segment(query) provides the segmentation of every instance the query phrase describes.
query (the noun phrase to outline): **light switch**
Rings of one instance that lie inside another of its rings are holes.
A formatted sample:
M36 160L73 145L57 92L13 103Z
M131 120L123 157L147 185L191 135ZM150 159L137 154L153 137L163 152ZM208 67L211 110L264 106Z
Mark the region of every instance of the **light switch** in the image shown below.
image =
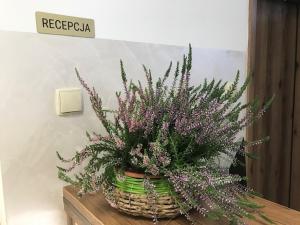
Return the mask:
M81 88L65 88L63 89L56 89L56 111L57 115L64 115L68 113L74 112L78 112L82 111L82 93Z

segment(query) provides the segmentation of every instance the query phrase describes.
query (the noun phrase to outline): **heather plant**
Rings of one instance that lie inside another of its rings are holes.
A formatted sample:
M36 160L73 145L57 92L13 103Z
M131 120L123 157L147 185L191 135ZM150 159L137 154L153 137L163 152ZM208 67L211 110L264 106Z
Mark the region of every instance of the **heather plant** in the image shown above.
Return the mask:
M240 132L262 116L270 104L271 100L265 103L262 108L258 107L258 101L243 104L240 100L249 82L249 78L240 86L238 72L231 86L221 80L205 81L197 86L191 86L190 81L190 74L192 66L192 50L190 46L188 55L183 57L182 63L176 63L171 85L166 84L172 70L172 61L163 76L154 81L152 77L151 70L143 66L147 84L129 82L122 61L120 62L122 79L124 90L116 93L118 108L112 111L103 109L102 100L94 88L89 88L76 69L78 79L89 95L92 106L101 123L106 130L106 134L87 133L90 143L81 151L76 153L74 157L67 160L57 153L60 160L65 163L70 163L66 168L58 167L60 178L80 188L80 193L98 191L102 185L113 181L116 171L137 171L145 174L145 178L152 176L159 176L166 180L182 213L193 223L195 215L190 213L192 208L201 215L213 219L227 218L231 224L243 224L241 217L255 218L254 213L271 223L269 219L259 211L260 206L251 201L252 192L248 188L240 186L239 182L246 178L235 175L230 175L227 168L223 168L215 162L217 158L227 154L232 160L237 152L246 156L252 157L252 153L246 152L245 147L261 144L266 138L250 142L244 141L238 138ZM68 175L74 168L86 161L82 172L73 176ZM151 180L146 178L145 187L154 195ZM110 120L108 114L113 114L113 120Z

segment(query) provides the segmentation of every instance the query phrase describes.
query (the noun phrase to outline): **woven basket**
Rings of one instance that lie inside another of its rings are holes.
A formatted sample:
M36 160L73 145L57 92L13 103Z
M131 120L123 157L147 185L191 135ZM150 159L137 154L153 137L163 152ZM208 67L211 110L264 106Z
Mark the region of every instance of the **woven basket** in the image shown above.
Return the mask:
M155 191L158 195L157 199L149 197L143 186L144 176L145 175L131 172L125 172L121 179L116 176L115 181L111 184L105 184L103 188L103 192L108 203L113 207L124 213L129 214L135 216L140 216L150 218L156 217L157 218L173 218L180 214L180 211L173 198L169 187L166 181L158 177L150 177L151 183L155 184Z

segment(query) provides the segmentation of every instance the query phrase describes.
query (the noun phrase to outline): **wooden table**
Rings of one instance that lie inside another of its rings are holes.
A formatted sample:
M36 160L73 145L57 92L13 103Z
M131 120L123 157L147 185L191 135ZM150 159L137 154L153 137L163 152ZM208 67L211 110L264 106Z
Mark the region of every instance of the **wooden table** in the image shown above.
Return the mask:
M71 186L66 186L63 190L63 196L64 206L67 216L68 225L153 225L152 220L125 215L110 207L106 202L102 194L88 194L80 198L76 194L76 190ZM274 221L279 225L300 225L300 212L288 208L280 205L261 198L255 198L255 201L260 204L265 206L262 210ZM189 225L189 223L183 216L172 220L160 220L158 225ZM198 222L199 225L223 225L227 223L222 222L210 221L206 219L201 219ZM244 220L250 225L266 225L266 223L262 223L258 221L250 221Z

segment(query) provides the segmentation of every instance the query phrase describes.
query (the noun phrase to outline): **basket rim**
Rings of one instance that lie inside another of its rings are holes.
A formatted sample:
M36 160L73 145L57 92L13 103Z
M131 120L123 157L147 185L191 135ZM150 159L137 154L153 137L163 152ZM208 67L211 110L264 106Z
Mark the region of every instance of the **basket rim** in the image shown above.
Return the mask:
M145 190L144 183L145 179L150 179L153 183L158 194L162 195L166 194L170 194L171 190L167 181L164 177L158 176L153 176L153 179L149 174L149 176L145 174L133 171L125 170L126 171L121 171L116 169L115 172L115 176L111 183L108 185L111 185L125 192L130 193L141 194L145 194L148 192Z
M159 179L163 178L161 176L147 175L143 173L135 172L136 171L125 170L124 173L126 176L134 178L138 178L143 179L147 177L151 179Z

